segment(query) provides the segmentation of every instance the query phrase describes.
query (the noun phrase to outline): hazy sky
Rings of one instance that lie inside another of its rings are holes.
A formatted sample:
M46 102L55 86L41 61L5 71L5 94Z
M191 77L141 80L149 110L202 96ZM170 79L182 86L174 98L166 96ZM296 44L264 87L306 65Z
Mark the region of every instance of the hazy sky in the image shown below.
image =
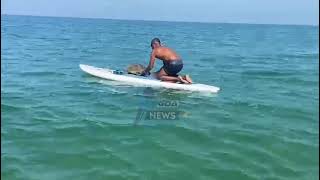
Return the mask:
M318 25L319 17L319 0L161 0L157 1L145 0L1 0L1 14L8 14L29 15L52 16L83 17L96 18L125 19L158 20L171 21L188 21L211 22L224 22L247 23L280 24L307 24Z

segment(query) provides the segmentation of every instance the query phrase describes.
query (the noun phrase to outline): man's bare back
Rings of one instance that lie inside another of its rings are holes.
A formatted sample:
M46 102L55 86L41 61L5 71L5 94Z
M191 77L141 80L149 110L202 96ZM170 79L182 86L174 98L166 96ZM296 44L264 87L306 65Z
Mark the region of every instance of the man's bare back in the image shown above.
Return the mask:
M144 70L143 74L149 74L151 69L154 67L155 59L159 59L163 61L163 66L159 71L155 73L157 78L163 81L171 82L176 83L174 82L188 83L186 84L192 83L192 82L191 78L187 75L186 74L183 78L177 74L182 70L183 66L183 62L181 58L176 52L171 49L167 47L162 46L160 41L158 38L154 38L151 42L151 46L152 50L148 67Z
M158 47L154 49L153 50L154 56L159 59L165 61L170 61L177 60L181 59L179 55L176 52L169 48L167 47L162 46Z

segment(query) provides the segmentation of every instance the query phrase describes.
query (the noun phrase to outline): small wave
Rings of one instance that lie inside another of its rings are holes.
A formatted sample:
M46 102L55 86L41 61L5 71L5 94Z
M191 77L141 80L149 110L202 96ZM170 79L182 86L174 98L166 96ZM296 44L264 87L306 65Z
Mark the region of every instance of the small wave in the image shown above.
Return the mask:
M297 74L294 72L286 72L278 71L262 70L246 70L242 72L241 75L246 75L256 77L271 77L275 76L277 77L282 76L280 77L295 75Z
M279 81L289 84L294 84L304 86L313 86L317 85L318 82L319 84L319 81L320 80L311 78L305 79L305 77L289 77L287 78L282 79Z
M1 103L1 111L9 113L10 112L14 112L24 110L25 108L13 105L10 105Z
M319 59L319 53L301 53L297 54L280 54L275 57L281 59L288 58L304 59L308 58L306 59Z
M219 42L221 43L217 43L217 46L234 47L239 47L240 46L239 43L235 42Z
M56 75L60 76L64 76L67 74L55 72L45 71L37 71L39 72L34 71L30 71L28 72L22 72L18 75L24 76L22 77L29 76L58 76Z
M213 58L210 57L208 58L201 58L199 61L207 62L214 63L216 62L216 58L211 57Z
M24 38L24 37L18 34L8 34L11 36L19 39Z

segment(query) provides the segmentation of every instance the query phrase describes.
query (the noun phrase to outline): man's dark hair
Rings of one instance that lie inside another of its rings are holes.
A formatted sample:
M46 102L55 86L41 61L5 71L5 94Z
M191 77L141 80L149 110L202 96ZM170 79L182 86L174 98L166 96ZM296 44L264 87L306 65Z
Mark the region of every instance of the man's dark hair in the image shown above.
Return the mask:
M157 42L160 44L161 44L160 39L158 38L154 38L153 40L152 38L151 45Z

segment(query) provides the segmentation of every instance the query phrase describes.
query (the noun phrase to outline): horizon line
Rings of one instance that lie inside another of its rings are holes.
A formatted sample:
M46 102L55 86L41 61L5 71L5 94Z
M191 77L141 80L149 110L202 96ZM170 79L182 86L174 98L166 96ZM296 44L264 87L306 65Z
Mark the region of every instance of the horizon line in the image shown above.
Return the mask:
M69 16L58 16L44 15L40 15L20 14L13 14L1 13L1 17L2 15L7 16L23 16L40 17L59 18L66 18L85 19L97 19L110 20L129 21L139 21L160 22L164 22L175 23L173 22L180 23L193 23L212 24L237 24L256 25L269 25L288 26L308 26L319 27L319 24L292 24L268 23L259 23L239 22L222 22L202 21L193 21L173 20L166 20L146 19L127 19L115 18L95 17L89 17Z

